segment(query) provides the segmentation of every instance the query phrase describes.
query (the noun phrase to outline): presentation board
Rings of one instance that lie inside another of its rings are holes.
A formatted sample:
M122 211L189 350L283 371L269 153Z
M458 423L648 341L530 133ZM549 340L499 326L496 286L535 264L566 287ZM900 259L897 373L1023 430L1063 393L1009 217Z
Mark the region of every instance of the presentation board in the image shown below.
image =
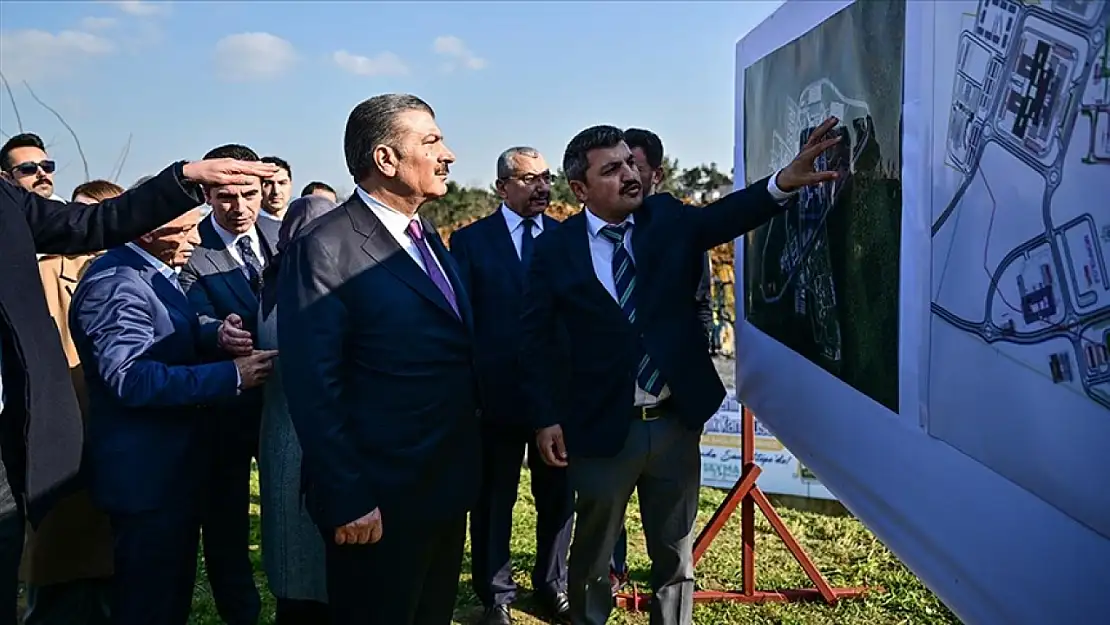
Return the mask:
M1110 557L1110 492L1097 480L1110 438L1110 261L1110 7L1105 0L890 2L789 0L737 45L735 170L738 185L751 184L789 162L815 126L829 114L841 118L840 143L820 163L843 173L839 181L802 194L787 212L737 242L737 391L740 402L967 623L1080 623L1110 612L1106 563Z

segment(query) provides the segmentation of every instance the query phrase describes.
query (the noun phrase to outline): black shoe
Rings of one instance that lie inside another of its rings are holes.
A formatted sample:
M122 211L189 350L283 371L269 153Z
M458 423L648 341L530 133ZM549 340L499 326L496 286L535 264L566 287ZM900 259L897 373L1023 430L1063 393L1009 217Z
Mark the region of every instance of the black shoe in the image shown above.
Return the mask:
M487 607L478 625L512 625L512 619L508 605L495 605Z
M553 594L544 594L537 598L539 604L544 612L553 617L558 623L569 623L571 612L569 598L566 592L558 592Z

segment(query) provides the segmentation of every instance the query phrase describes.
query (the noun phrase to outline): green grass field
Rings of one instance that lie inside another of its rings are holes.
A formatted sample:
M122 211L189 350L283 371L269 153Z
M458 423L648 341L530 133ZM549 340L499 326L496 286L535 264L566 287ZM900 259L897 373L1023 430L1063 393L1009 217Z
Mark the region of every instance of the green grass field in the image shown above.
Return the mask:
M732 604L697 605L694 622L706 625L932 625L959 624L958 619L859 522L849 517L825 515L779 508L780 514L831 584L845 586L883 586L887 591L861 600L844 601L833 607L817 604L770 604L751 606ZM769 525L757 512L757 588L771 589L809 586L804 574L774 535ZM740 586L740 556L739 519L734 519L726 526L698 567L698 588L725 590ZM534 553L535 514L528 486L528 472L524 470L515 516L512 550L517 581L527 589ZM629 557L635 583L646 584L648 563L635 502L629 511ZM261 561L257 499L257 473L251 483L256 496L252 508L252 554L259 586L264 596L263 624L273 623L273 602L267 591ZM469 558L467 554L462 574L455 624L474 623L482 609L470 588ZM219 625L202 566L194 601L193 623L200 625ZM704 523L723 499L725 492L703 488L698 523ZM647 615L615 611L610 623L625 625L647 625ZM536 625L545 622L527 615L530 607L526 593L515 611L517 623Z

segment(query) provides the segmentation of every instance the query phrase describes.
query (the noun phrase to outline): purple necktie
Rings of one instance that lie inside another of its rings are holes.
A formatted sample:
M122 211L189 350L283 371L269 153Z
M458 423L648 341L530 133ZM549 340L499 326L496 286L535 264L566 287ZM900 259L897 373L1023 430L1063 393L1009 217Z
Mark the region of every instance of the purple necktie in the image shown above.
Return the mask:
M427 274L443 295L457 316L459 312L454 292L449 282L441 270L426 241L421 225L418 220L412 220L406 229L407 234L417 247L426 269Z

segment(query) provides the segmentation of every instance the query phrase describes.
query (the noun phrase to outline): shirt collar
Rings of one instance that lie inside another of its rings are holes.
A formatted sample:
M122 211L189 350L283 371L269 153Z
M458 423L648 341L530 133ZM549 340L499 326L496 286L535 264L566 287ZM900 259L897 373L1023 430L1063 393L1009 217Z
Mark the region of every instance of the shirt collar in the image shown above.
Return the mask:
M136 253L161 274L172 282L177 280L177 275L178 271L161 260L155 257L134 243L129 241L126 246Z
M499 209L506 222L509 232L512 233L522 226L524 219L522 217L502 203ZM533 224L534 235L537 235L543 231L542 215L528 218Z
M283 218L272 214L263 209L259 213L259 218L267 219L276 222L281 223Z
M587 229L591 237L597 238L601 229L610 224L597 216L587 207L585 210L587 222ZM634 225L634 215L630 213L620 225L627 224Z
M370 195L360 187L356 186L356 192L362 200L382 223L385 228L398 240L405 240L401 237L407 236L406 231L410 222L418 218L416 214L410 217L384 204Z
M251 236L253 242L258 243L259 239L256 233L256 228L252 225L251 229L244 233L238 234L231 233L221 226L215 218L214 213L210 217L212 225L220 238L228 249L232 248L245 236Z

